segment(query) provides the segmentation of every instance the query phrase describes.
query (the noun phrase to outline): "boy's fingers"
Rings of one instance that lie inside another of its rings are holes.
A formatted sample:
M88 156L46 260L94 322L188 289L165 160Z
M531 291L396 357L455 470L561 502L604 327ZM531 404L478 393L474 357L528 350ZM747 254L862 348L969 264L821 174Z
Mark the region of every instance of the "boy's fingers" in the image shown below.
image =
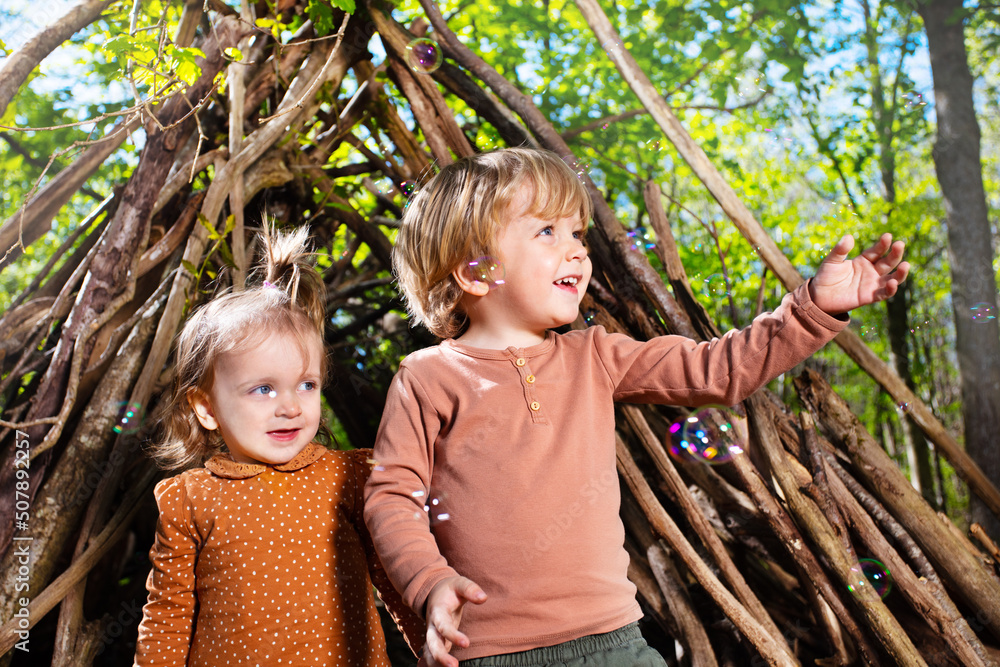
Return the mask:
M429 665L441 665L445 667L458 667L458 661L449 654L448 649L441 635L434 627L429 625L427 635L427 639L424 651Z
M842 262L846 259L854 245L853 235L847 234L840 239L828 255L825 261L832 262Z
M891 245L888 253L878 259L874 264L877 271L881 274L886 274L892 271L899 264L905 250L905 244L901 241L897 241Z
M871 246L860 254L874 264L889 250L892 245L892 235L889 233L883 233L879 239Z
M465 600L480 604L487 599L486 593L473 581L466 579L460 594Z

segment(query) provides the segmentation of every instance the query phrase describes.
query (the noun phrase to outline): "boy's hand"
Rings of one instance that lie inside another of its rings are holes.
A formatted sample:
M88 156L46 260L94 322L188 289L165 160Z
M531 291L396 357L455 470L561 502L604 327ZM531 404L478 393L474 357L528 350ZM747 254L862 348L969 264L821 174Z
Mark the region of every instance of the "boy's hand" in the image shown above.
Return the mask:
M469 638L458 630L464 605L468 602L480 604L486 601L487 596L477 584L464 577L457 576L445 579L435 585L428 596L426 604L427 641L424 646L422 665L429 667L458 667L459 662L448 653L453 644L464 648L469 646Z
M845 261L854 244L854 238L849 234L844 236L823 261L810 284L810 297L817 306L828 313L834 315L848 312L855 308L884 300L894 295L908 273L910 266L908 262L900 262L906 245L901 241L892 242L892 234L884 233L877 242L850 261Z

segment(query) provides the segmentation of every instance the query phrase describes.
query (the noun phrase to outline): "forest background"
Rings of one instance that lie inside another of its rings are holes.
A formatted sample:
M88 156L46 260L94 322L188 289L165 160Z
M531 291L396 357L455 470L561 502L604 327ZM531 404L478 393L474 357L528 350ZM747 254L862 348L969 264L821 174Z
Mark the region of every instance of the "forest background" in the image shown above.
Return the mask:
M986 2L793 1L602 3L616 35L594 30L580 10L584 3L450 2L439 7L456 37L541 112L613 213L629 252L642 256L662 282L676 285L656 217L665 215L692 296L722 332L776 306L789 286L765 250L616 63L629 53L719 178L731 188L791 265L807 278L842 233L867 246L883 230L906 242L912 274L900 294L885 304L853 312L851 330L913 392L913 402L888 389L838 347L831 344L804 365L821 374L932 508L965 533L975 521L999 539L999 521L932 437L925 436L924 408L957 443L963 443L993 485L1000 485L994 435L1000 429L1000 331L997 326L998 210L1000 210L1000 9ZM178 121L196 121L181 140L190 162L179 159L169 175L189 176L154 210L173 212L169 221L154 217L136 255L176 233L132 313L111 322L95 352L91 346L82 386L94 390L128 332L157 311L177 272L195 278L184 296L185 311L247 266L240 232L270 215L287 224L311 224L320 267L333 288L328 306L335 381L323 397L336 440L344 446L371 446L384 392L404 354L434 342L420 329L410 329L387 268L386 253L408 196L433 173L436 165L462 154L530 141L515 113L474 102L455 70L481 71L457 60L414 0L392 6L315 0L255 4L201 2L81 2L94 14L6 93L0 77L0 238L4 426L50 416L35 413L56 344L70 319L50 315L60 290L103 238L148 145L149 113L201 85L202 94L186 101L197 113L177 112ZM169 383L169 371L150 380L144 401L125 394L112 402L96 468L109 481L105 507L87 520L99 524L133 484L138 490L133 529L116 564L104 564L120 593L107 599L135 599L148 566L144 560L155 516L131 457L119 462L107 452L149 436L159 391ZM959 25L975 133L966 124L942 141L939 100L946 91L952 112L960 104L933 74L928 26ZM281 159L261 159L257 184L239 187L207 217L203 198L255 130L279 127L265 150L281 146ZM73 4L0 2L0 66ZM133 130L93 166L54 211L28 218L62 171L78 171L80 158L129 118L126 111L145 110L146 130ZM42 625L44 635L64 639L72 623L91 629L89 651L127 652L137 617L128 617L119 639L108 634L110 605L89 601L77 620ZM978 195L941 179L944 145L975 141L982 184ZM223 16L243 14L242 30L204 86L206 39L225 40L209 25ZM318 89L293 88L295 68L337 49L348 58L339 77L316 79ZM86 404L55 399L62 432L30 431L58 459ZM608 266L584 306L583 321L600 320L616 280ZM784 405L801 406L792 372L768 386ZM245 115L233 116L234 89L245 74L251 85L239 93L255 103ZM76 557L69 540L47 560L50 576ZM52 460L32 478L32 499L51 478ZM35 343L35 357L21 355L40 321L49 334ZM181 257L184 241L201 234L201 252ZM4 450L13 456L16 429L4 428ZM365 18L364 26L344 22L343 9ZM302 114L286 105L285 90L298 98ZM202 11L192 25L184 22L197 5ZM247 129L233 134L233 117Z

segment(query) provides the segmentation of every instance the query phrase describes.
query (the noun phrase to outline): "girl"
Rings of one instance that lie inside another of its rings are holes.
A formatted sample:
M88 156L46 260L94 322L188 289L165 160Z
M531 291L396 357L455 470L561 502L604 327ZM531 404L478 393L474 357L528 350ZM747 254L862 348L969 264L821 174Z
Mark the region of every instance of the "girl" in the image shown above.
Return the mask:
M378 564L362 516L363 489L370 471L370 450L331 451L314 442L321 418L320 390L325 370L323 343L323 282L307 261L305 228L285 236L264 230L263 283L214 299L189 318L178 339L176 389L163 417L165 436L154 455L169 468L204 462L204 466L160 482L154 491L160 512L147 587L150 592L139 631L135 665L390 665L372 591L373 581L408 641L421 641L424 635L423 623L405 606Z

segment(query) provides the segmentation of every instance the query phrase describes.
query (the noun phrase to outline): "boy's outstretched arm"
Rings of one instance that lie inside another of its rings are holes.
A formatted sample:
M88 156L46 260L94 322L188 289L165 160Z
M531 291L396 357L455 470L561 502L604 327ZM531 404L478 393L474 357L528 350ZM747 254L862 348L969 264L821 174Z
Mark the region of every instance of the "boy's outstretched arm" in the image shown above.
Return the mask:
M902 241L892 242L892 234L884 233L877 242L851 260L846 260L854 245L854 239L850 234L843 236L823 262L809 285L810 296L815 305L828 313L835 315L848 312L855 308L884 300L894 295L909 272L910 264L901 261L905 247Z
M477 584L464 577L457 576L445 579L437 583L428 595L425 616L427 627L426 641L423 652L424 663L428 667L458 667L459 661L449 654L452 645L466 647L470 644L468 637L458 629L461 619L463 607L468 602L480 604L486 601L487 596Z

